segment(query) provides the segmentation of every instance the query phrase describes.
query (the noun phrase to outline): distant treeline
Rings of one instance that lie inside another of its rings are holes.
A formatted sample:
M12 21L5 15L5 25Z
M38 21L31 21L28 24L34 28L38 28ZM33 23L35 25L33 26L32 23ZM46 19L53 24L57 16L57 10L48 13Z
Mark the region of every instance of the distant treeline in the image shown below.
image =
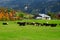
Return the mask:
M33 18L35 14L32 12L32 15L31 13L27 13L20 10L16 10L9 8L0 8L0 20L4 21L7 20L15 20L28 19L35 19ZM48 12L47 15L51 16L52 19L60 19L60 13L58 13Z

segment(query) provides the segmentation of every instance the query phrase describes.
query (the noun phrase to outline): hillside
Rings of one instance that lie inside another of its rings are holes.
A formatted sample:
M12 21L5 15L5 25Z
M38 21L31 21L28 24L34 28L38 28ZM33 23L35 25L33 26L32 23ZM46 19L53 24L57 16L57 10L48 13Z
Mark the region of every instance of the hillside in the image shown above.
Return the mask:
M60 8L60 1L58 0L1 0L0 3L0 7L5 7L12 8L17 10L21 10L26 12L31 13L32 10L34 10L38 9L38 12L43 13L45 13L49 11L55 12L59 12L60 10L59 6ZM28 8L28 10L25 10L24 7L27 6Z

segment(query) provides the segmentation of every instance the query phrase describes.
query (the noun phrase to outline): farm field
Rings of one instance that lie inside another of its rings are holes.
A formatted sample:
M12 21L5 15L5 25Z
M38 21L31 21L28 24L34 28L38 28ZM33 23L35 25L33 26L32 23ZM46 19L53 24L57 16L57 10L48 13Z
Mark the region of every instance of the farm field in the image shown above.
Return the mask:
M40 26L28 25L24 26L20 26L15 22L19 22L17 21L5 21L9 23L7 24L9 25L2 25L2 24L4 21L0 21L0 40L60 40L60 27L59 23L60 25L60 20L22 20L20 21L29 22L35 22L44 23L48 21L48 23L54 23L59 24L55 27L53 27L47 26L49 27L44 26Z

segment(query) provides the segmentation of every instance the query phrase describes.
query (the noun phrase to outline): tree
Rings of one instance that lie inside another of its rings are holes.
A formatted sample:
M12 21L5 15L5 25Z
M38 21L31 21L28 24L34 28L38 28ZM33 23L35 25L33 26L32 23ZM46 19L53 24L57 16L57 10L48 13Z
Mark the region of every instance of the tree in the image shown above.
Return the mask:
M49 11L47 14L48 15L53 19L56 19L56 14L52 12Z
M24 17L24 12L20 11L17 11L16 14L17 17L19 17L19 19L23 19Z

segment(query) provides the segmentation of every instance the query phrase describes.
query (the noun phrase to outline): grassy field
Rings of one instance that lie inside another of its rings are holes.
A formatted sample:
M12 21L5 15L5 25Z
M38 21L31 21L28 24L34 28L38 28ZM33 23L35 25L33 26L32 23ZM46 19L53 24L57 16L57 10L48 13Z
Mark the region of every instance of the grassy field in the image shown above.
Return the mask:
M17 24L15 23L18 21L8 21L8 25L2 25L3 21L0 21L0 40L60 40L60 25L57 25L57 27L52 27L48 26L50 27L40 26L31 26L33 25L20 26ZM30 22L38 22L43 23L48 21L50 23L55 23L60 24L60 20L49 20L51 21L47 20L23 20L21 21Z

